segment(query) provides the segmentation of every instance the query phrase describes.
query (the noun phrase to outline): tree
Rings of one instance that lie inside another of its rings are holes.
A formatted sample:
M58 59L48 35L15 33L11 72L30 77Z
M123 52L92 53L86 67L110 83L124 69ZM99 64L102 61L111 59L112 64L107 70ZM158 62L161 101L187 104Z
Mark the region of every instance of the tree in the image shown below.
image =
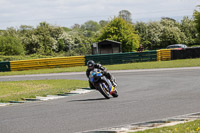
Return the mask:
M59 38L59 51L63 51L62 50L67 52L67 50L70 54L72 48L74 47L74 41L72 37L70 36L72 35L67 34L69 33L64 32L63 33Z
M37 27L34 34L35 34L36 38L38 39L38 43L39 43L37 47L32 47L34 48L32 49L37 48L35 52L46 55L51 55L53 51L56 51L57 49L56 41L54 37L58 38L59 35L58 34L54 34L52 33L56 31L53 31L53 27L49 25L49 24L45 22L41 22L39 26L37 26Z
M102 21L99 21L99 26L100 24L101 28L104 28L109 22L104 20L100 20Z
M91 20L86 22L82 25L81 24L81 28L84 32L85 30L90 31L98 31L100 29L100 25L96 22Z
M138 35L140 36L141 40L140 40L142 45L147 49L150 49L151 48L151 44L150 46L151 42L148 40L150 40L148 36L147 37L148 33L148 24L147 24L143 22L137 22L135 25L135 29Z
M76 55L82 55L91 54L91 46L92 38L88 37L85 37L82 33L77 31L74 31L69 33L72 37L74 41L74 45L73 50L75 54L76 52Z
M4 35L12 36L15 37L19 37L18 31L13 27L9 27L8 29L7 27L6 33Z
M160 23L163 25L162 33L161 37L161 41L160 48L164 48L168 46L168 45L182 43L187 43L185 33L181 31L181 27L180 23L176 22L174 19L166 18L164 19L162 19Z
M152 50L153 49L161 48L161 37L163 29L163 25L161 24L159 23L161 22L152 22L148 23L147 37L145 37L149 39L148 40L149 44L146 44L148 48Z
M9 27L8 29L7 27L7 30L1 32L0 37L0 53L4 55L23 55L24 53L24 49L20 36L19 31L13 27Z
M28 31L26 31L25 34L23 34L22 40L25 46L27 53L28 54L32 54L37 53L47 55L51 55L55 52L58 52L59 50L59 43L62 43L58 41L60 37L63 33L64 32L63 28L55 26L51 26L51 25L45 22L41 22L39 26L36 27L38 28Z
M176 22L176 20L172 18L168 17L162 17L161 21L164 20L168 20L174 22Z
M68 32L72 30L72 29L66 27L62 27L62 29L66 32Z
M80 30L81 29L81 25L77 24L75 24L72 26L72 30Z
M82 31L84 36L87 37L93 37L95 35L95 31L96 33L99 29L100 31L101 26L96 22L91 20L89 21L88 21L81 25L81 31Z
M193 14L194 18L195 18L194 21L196 24L196 28L198 33L198 37L197 41L199 44L200 40L200 12L196 10L195 10ZM199 8L200 6L200 5L198 6Z
M194 20L192 18L190 19L187 17L183 17L182 21L181 19L181 25L180 23L181 29L181 31L185 34L186 38L186 44L191 45L197 44L196 43L197 40L195 39L198 38L198 32L196 27L194 26L196 26Z
M33 54L37 53L44 54L43 50L42 49L43 46L42 45L40 42L39 38L38 37L35 33L35 30L28 32L25 33L27 34L24 34L22 38L22 42L24 45L26 52L26 54Z
M19 30L21 34L25 34L26 32L34 30L34 27L26 25L21 25L19 29Z
M160 24L164 25L162 26L172 27L176 27L180 28L180 24L177 22L175 22L177 21L171 18L165 17L161 19Z
M132 23L131 14L128 10L121 10L119 13L118 17L119 17L123 19L128 22Z
M162 18L162 20L160 21L150 22L146 24L141 22L136 23L136 29L141 38L142 38L141 41L145 48L150 49L166 48L167 46L171 44L182 43L187 43L187 38L185 34L182 29L182 25L174 20L175 19L166 18ZM185 25L184 27L186 27Z
M3 55L23 55L24 53L24 49L20 39L12 36L0 36L0 53Z
M171 27L165 26L167 27L164 27L161 35L161 39L160 48L165 48L169 45L174 44L185 43L186 41L186 37L184 33L182 32L181 31L178 27Z
M107 39L117 41L122 43L122 51L125 52L131 52L135 50L139 47L139 37L135 32L134 26L124 20L125 19L119 18L113 18L115 19L111 20L103 30L98 40L103 40Z

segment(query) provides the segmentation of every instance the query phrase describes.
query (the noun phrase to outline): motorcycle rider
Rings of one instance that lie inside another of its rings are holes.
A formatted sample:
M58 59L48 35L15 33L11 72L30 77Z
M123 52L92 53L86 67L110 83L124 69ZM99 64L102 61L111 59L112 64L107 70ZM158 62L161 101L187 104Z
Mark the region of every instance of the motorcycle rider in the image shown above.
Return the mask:
M105 67L104 67L100 64L95 63L93 60L89 60L87 63L88 68L86 72L87 77L89 78L90 72L95 68L102 70L104 76L110 80L114 87L118 86L117 85L113 76L108 72L107 72ZM95 89L95 88L91 82L89 80L89 84L91 89Z

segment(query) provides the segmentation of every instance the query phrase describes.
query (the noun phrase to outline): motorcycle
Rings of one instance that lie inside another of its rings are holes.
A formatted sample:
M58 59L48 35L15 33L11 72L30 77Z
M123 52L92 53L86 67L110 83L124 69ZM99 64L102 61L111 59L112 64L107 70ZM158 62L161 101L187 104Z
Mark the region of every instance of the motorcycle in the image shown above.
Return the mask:
M110 81L110 80L105 77L100 69L96 69L96 67L94 70L90 72L89 79L89 80L93 85L105 98L110 99L110 95L112 95L114 97L118 97L117 89L114 87Z

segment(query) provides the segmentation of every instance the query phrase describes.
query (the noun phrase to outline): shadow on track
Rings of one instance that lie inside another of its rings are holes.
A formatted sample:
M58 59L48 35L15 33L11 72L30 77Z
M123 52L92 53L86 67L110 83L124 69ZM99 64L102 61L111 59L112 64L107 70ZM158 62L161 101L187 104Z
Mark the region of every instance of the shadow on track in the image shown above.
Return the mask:
M98 98L94 99L88 99L76 100L68 101L71 102L77 102L84 101L82 102L87 101L94 101L107 100L106 98Z

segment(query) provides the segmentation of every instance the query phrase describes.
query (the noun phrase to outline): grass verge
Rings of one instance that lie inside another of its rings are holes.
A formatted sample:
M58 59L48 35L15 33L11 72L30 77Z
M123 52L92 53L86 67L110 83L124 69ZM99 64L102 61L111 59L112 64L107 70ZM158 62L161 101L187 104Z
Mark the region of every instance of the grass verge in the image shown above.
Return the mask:
M180 60L162 61L149 62L131 63L126 64L110 65L106 65L105 67L109 70L120 70L137 69L146 69L163 68L170 68L187 67L191 67L200 66L200 58L196 58L198 59L186 59ZM33 74L50 73L55 73L72 72L82 72L86 70L88 68L85 66L80 66L82 67L77 67L63 68L45 69L36 70L20 71L4 72L0 72L0 76L13 75L20 75Z
M183 124L179 124L174 126L159 128L152 129L143 131L135 132L133 133L200 133L200 120L194 120L196 121L188 122Z
M23 99L24 98L34 98L37 96L43 96L56 94L61 93L66 93L76 89L86 87L88 86L88 82L87 81L75 80L66 80L62 79L64 80L40 80L22 81L12 81L0 82L0 102L17 101L19 101Z

